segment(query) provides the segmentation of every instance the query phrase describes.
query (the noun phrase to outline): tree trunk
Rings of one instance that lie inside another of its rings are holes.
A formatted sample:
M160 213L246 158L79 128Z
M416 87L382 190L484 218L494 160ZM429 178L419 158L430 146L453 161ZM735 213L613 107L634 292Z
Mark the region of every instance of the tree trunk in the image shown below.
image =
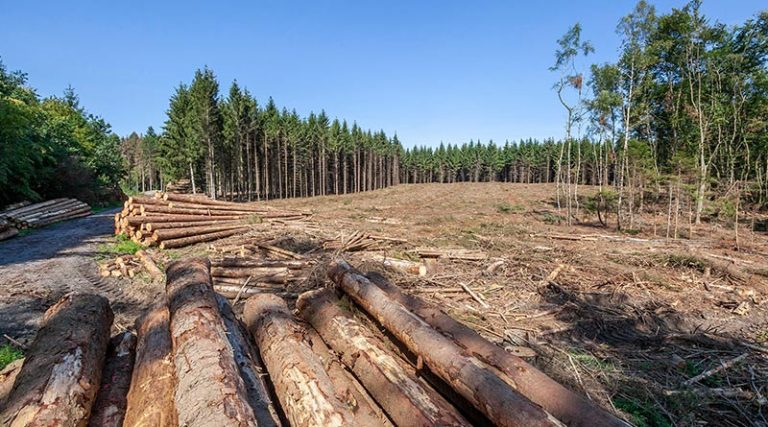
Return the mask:
M243 317L256 342L263 360L269 372L282 407L291 425L307 427L314 426L323 427L363 425L354 421L355 417L347 404L340 399L334 386L317 355L313 353L304 329L291 315L285 303L280 297L269 294L258 294L248 299L245 305Z
M200 235L230 230L239 228L243 228L243 224L235 222L226 224L199 227L179 228L154 230L153 237L158 241L163 241L167 240Z
M133 333L126 331L117 335L110 340L103 371L101 384L92 411L89 423L90 427L122 427L126 412L127 396L131 383L131 377L134 365L136 345L136 337Z
M470 425L449 403L434 390L417 378L416 372L403 361L392 355L385 345L350 314L339 307L339 301L329 288L304 293L300 296L296 304L301 316L315 328L336 353L341 356L341 360L366 387L371 394L381 405L396 425L413 425L466 426Z
M412 352L423 359L426 366L498 426L561 426L560 422L517 392L474 357L467 354L452 341L435 330L400 304L392 300L380 289L343 260L336 260L329 265L328 275L337 285L395 336Z
M166 291L168 296L171 316L171 332L177 383L174 399L178 411L179 425L196 426L257 426L254 413L248 402L246 387L241 377L211 283L209 261L204 258L193 258L182 261L177 261L168 266Z
M280 426L281 424L265 382L266 372L256 350L253 348L247 332L242 324L236 317L228 301L220 295L216 295L218 306L227 331L227 337L233 350L235 361L239 369L240 375L246 387L249 403L254 412L259 427Z
M235 229L217 232L182 238L167 240L160 242L160 248L162 249L182 247L198 243L212 241L235 235L244 233L250 229L250 227L244 227Z
M157 427L174 427L178 426L176 409L173 398L175 387L175 369L173 363L169 311L164 296L162 301L145 313L136 323L138 338L135 363L131 381L131 385L127 398L127 406L124 426Z
M396 286L390 283L378 274L371 274L367 277L390 298L398 302L418 316L438 331L450 337L469 353L501 371L520 393L563 422L570 426L627 426L627 424L599 408L584 398L569 390L520 358L508 352L484 338L472 329L457 321L436 307L415 296L405 294Z
M77 426L86 424L99 387L113 316L108 300L104 297L92 294L71 293L47 310L42 319L42 325L28 351L27 356L2 412L0 424L12 427L23 426Z

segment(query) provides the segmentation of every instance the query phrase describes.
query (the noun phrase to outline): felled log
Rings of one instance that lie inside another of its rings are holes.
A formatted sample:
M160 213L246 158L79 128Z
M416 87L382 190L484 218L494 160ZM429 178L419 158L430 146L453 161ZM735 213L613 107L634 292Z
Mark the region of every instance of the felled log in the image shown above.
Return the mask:
M239 228L200 235L194 236L167 240L160 242L160 248L162 249L183 247L194 244L220 239L234 235L247 232L250 228L248 227L241 227Z
M92 294L73 293L67 295L47 310L42 319L42 326L27 352L27 356L0 417L0 424L9 426L82 425L86 424L101 380L102 368L109 338L109 332L114 317L107 298Z
M254 412L258 426L277 426L281 424L265 381L266 371L262 364L257 352L253 347L246 329L236 317L228 301L220 295L216 295L218 306L227 331L226 335L232 348L235 360L239 370L240 376L244 382L246 389L249 403Z
M391 299L398 302L425 321L435 329L450 337L469 353L499 370L506 376L505 380L515 386L516 390L569 426L628 426L623 421L601 409L586 399L563 386L519 357L508 352L484 338L472 329L455 320L435 306L416 296L406 294L378 274L369 274L369 279Z
M256 259L233 258L230 257L226 258L211 259L212 268L275 268L300 269L307 267L307 261L289 260L266 260L255 258Z
M442 258L458 260L478 261L483 260L488 258L487 254L481 251L465 249L444 249L420 248L413 251L421 257L424 258Z
M193 227L209 226L240 223L240 220L206 220L204 221L193 221L148 223L142 224L146 230L150 232L158 230Z
M136 226L146 223L163 223L184 222L188 222L211 221L211 217L199 215L167 215L163 216L129 216L124 219L127 225ZM228 216L223 216L215 217L218 221L243 219L245 216L237 215L230 215Z
M305 328L306 338L310 345L313 353L319 358L332 383L338 397L352 412L359 426L383 426L393 427L394 425L387 416L379 405L360 382L345 367L313 328Z
M234 211L210 209L198 209L174 208L158 205L140 205L140 211L142 215L150 215L160 213L174 215L195 215L211 217L241 215L246 216L255 214L253 212L245 211Z
M177 383L175 397L179 425L219 427L231 425L256 427L255 415L248 402L246 387L240 375L211 283L209 261L204 258L192 258L171 263L166 270L167 282L166 288L171 315L171 332Z
M176 409L174 401L175 381L175 370L173 362L169 310L164 297L163 300L146 312L136 323L138 338L135 363L132 375L131 384L127 397L127 408L124 422L124 426L161 427L174 427L178 426Z
M85 217L89 216L93 213L90 208L84 208L74 213L69 213L60 215L53 217L48 218L42 221L29 223L29 226L37 228L49 225L57 222Z
M500 426L550 426L562 424L540 407L521 395L473 356L465 352L452 341L431 327L399 303L391 299L366 277L342 260L336 260L329 265L328 275L337 285L396 337L412 352L423 360L426 366L487 417L491 421Z
M212 275L216 277L241 278L251 277L253 281L272 283L286 283L289 278L289 269L285 267L265 267L243 268L219 267L212 268Z
M7 210L0 213L0 217L9 218L16 216L19 216L40 210L47 207L69 200L65 198L58 198L43 202L37 203L14 209Z
M226 298L233 299L240 295L241 300L259 294L270 293L282 296L288 298L294 298L298 295L295 293L287 292L285 288L265 287L247 287L232 285L218 284L214 284L213 289L219 294Z
M138 250L135 255L141 262L147 272L152 278L154 280L158 281L163 279L164 273L158 268L156 263L149 254L142 250Z
M127 402L127 394L130 387L136 347L136 337L133 333L126 331L115 336L110 340L102 374L102 381L90 416L89 427L121 427L124 420Z
M339 426L364 425L356 422L353 414L339 398L331 380L307 341L304 327L296 321L290 313L282 298L270 294L254 295L246 301L244 312L244 320L255 340L273 383L282 407L291 425L304 426Z
M341 355L341 360L356 376L397 425L417 425L466 426L471 425L449 403L434 390L418 379L414 370L407 368L405 362L396 358L386 349L386 345L350 314L339 307L339 301L329 288L302 293L297 302L296 306L301 316L311 324L336 353Z
M5 403L13 387L15 380L22 368L24 359L17 359L4 367L0 372L0 411L5 405Z
M369 258L375 262L382 264L383 266L402 273L408 274L412 274L420 276L425 276L427 272L427 268L424 264L407 260L392 258L382 255L373 255Z
M10 227L4 231L0 232L0 241L9 239L15 237L19 232L17 228L13 227Z
M214 225L209 226L193 227L173 229L167 229L155 230L153 233L153 237L158 241L163 241L167 240L201 235L230 230L245 227L241 224L236 223L232 224Z

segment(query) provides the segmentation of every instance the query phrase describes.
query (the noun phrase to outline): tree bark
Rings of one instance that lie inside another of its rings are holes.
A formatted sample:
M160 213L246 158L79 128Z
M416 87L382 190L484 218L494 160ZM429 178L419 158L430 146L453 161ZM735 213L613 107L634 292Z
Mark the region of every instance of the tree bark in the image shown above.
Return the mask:
M438 376L498 426L558 426L562 424L540 407L521 395L473 356L464 351L452 341L438 332L402 305L392 300L366 277L342 260L336 260L329 265L328 275L337 285L402 342L414 354L421 357L426 365Z
M200 235L190 237L167 240L160 243L160 248L162 249L182 247L198 243L221 239L230 236L243 233L249 230L249 227L244 227L235 229Z
M133 333L126 331L115 336L110 340L103 371L101 384L92 411L89 423L90 427L122 427L126 412L127 396L131 383L131 377L134 364L136 345L136 337Z
M452 426L466 426L471 425L451 405L434 390L417 378L416 372L388 351L385 344L369 331L348 312L342 310L338 305L339 301L329 288L303 293L295 304L301 316L311 324L336 353L340 355L341 361L352 371L398 426L424 426L429 425Z
M164 296L161 302L146 312L136 323L138 338L135 363L131 381L131 386L127 396L127 406L124 425L139 427L174 427L178 426L176 409L173 399L175 387L175 369L173 364L172 347L170 328L170 316L167 304Z
M0 424L12 427L23 426L77 426L86 424L101 380L102 368L109 338L109 332L114 317L107 298L92 294L73 293L66 296L46 311L43 317L42 326L27 353L26 359L0 416Z
M258 426L261 427L280 426L281 423L273 403L273 399L268 390L265 380L266 370L251 342L243 324L237 319L228 301L220 295L216 295L217 304L226 328L228 340L233 350L235 361L238 367L240 376L245 384L249 403L254 412Z
M311 346L306 337L306 329L291 316L285 303L280 297L269 294L253 295L246 303L244 310L244 320L257 343L261 355L270 374L285 414L292 425L308 427L359 425L348 406L340 400L332 382L319 359L312 351Z
M167 281L166 290L169 302L171 317L170 325L173 347L173 354L177 383L174 399L178 413L179 425L194 426L257 426L255 415L248 402L246 387L240 376L233 350L229 342L225 324L219 311L215 295L212 288L208 260L204 258L191 258L173 263L166 269Z
M434 306L415 296L405 294L396 286L390 283L378 274L369 274L368 278L390 298L398 302L440 332L450 337L469 353L501 371L506 376L505 381L513 385L516 390L569 426L627 426L626 423L596 406L584 398L566 388L520 358L507 352L484 338L472 329L460 323Z
M155 230L152 234L156 241L162 241L186 237L196 236L210 233L226 231L234 229L242 228L245 226L240 223L231 223L227 224L223 224L207 226L194 227L171 229L167 229Z
M155 216L130 216L123 219L127 225L136 226L147 223L155 224L156 223L170 223L189 222L212 221L222 221L239 220L245 218L245 215L218 216L214 218L202 215L159 215Z

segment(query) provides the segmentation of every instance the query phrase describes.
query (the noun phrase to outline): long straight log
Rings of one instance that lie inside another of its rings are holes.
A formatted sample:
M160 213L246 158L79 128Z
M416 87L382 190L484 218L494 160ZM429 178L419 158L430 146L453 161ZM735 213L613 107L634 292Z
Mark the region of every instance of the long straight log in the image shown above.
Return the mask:
M257 268L270 267L268 268L281 267L291 269L301 269L307 267L307 261L289 260L268 260L244 258L221 258L219 259L212 259L211 262L212 267L233 268Z
M160 199L150 197L138 196L128 197L128 199L126 202L126 206L131 205L139 205L143 204L150 205L161 205L166 206L169 204L165 201Z
M252 277L252 280L268 282L273 282L284 283L289 278L289 269L285 267L261 267L247 268L225 267L212 267L212 275L216 277L228 277L233 278L248 277Z
M234 202L229 202L214 200L202 195L174 194L176 193L165 193L160 197L164 200L169 201L174 201L194 203L200 204L211 205L229 205Z
M127 396L127 407L124 426L159 427L178 427L176 408L174 402L175 378L175 371L172 354L172 346L170 330L170 316L167 304L164 296L161 301L145 313L141 318L137 319L136 326L138 337L135 362L130 389Z
M89 423L89 427L122 427L125 415L127 400L127 394L130 387L135 355L136 337L133 333L126 331L115 336L110 340L102 374L102 380L97 397L92 409Z
M266 372L256 350L252 346L248 333L244 326L236 317L228 300L220 295L216 295L219 311L226 327L228 340L233 350L235 360L242 378L246 387L249 404L253 410L259 427L280 426L281 424L265 381Z
M101 380L102 368L109 338L109 332L114 317L107 298L92 294L73 293L66 296L46 311L40 329L28 351L26 359L0 416L0 424L11 427L59 425L66 426L84 425L87 421Z
M255 215L255 213L246 211L234 211L210 209L197 209L173 208L156 205L141 205L140 211L142 215L150 215L158 213L162 213L174 215L186 215L214 216Z
M245 304L243 318L249 330L256 340L260 353L270 375L282 407L291 425L309 427L313 426L324 427L363 425L355 422L355 417L346 404L340 400L331 380L317 356L307 341L304 327L296 321L290 313L283 299L275 295L261 294L250 297Z
M41 209L30 213L26 213L22 215L16 215L12 217L16 220L23 221L30 221L39 218L44 218L50 216L55 215L88 205L82 202L75 200L70 200Z
M126 224L133 226L138 226L145 223L160 223L187 222L210 221L213 219L209 216L193 215L161 215L159 216L130 216L125 218ZM228 216L219 216L214 219L220 221L229 220L239 220L245 218L245 216L239 215L232 215Z
M229 224L208 226L171 229L156 230L151 234L157 241L161 241L186 237L194 236L235 229L244 227L242 224L235 223L233 224Z
M72 219L87 216L92 213L91 208L87 206L83 207L75 210L62 213L42 219L38 220L27 221L28 226L33 227L40 227L64 220Z
M30 205L23 207L11 210L0 212L0 217L12 217L35 211L42 209L48 206L54 205L70 199L62 198L58 198L47 201Z
M359 426L394 426L383 410L365 388L343 364L327 345L316 331L308 327L306 331L306 337L314 353L320 360L332 383L339 397L353 413Z
M240 228L201 235L189 237L168 240L160 242L160 248L162 249L183 247L193 244L215 240L246 232L250 229L248 226Z
M196 227L216 225L233 224L241 223L241 220L208 220L204 221L188 221L178 222L156 223L148 223L142 224L148 232L164 229L182 228L191 227Z
M257 294L263 294L267 293L281 296L287 298L294 298L298 296L296 293L288 292L282 289L255 287L249 287L243 288L242 286L226 285L214 284L214 291L225 298L232 299L238 298L238 294L240 299L245 299Z
M425 365L498 426L553 426L562 424L540 407L521 395L473 356L465 352L452 341L434 329L399 303L391 299L366 277L342 260L336 260L329 265L328 276L345 292L394 335L412 352L423 359Z
M440 332L450 337L471 354L501 371L516 388L519 392L569 426L604 426L625 427L626 423L560 384L522 359L506 351L487 340L472 329L462 324L443 312L437 307L415 296L405 294L397 287L376 274L369 274L371 281L392 299L400 303Z
M177 383L175 399L180 425L206 427L231 426L257 426L255 415L249 404L246 387L240 375L235 358L211 283L209 261L204 258L192 258L171 263L166 270L167 280L166 292L168 296L171 315L171 332Z
M369 331L348 312L342 310L338 305L339 301L330 289L322 289L301 294L296 304L301 316L311 324L336 353L341 355L341 360L355 375L398 426L424 426L429 425L452 426L469 426L469 422L460 415L457 410L434 390L418 379L414 370L407 367L405 362L392 355L384 343Z
M212 209L224 211L246 211L256 213L261 213L268 212L269 208L263 206L259 207L244 204L222 205L208 205L195 203L179 202L169 202L167 206L171 208L192 209Z

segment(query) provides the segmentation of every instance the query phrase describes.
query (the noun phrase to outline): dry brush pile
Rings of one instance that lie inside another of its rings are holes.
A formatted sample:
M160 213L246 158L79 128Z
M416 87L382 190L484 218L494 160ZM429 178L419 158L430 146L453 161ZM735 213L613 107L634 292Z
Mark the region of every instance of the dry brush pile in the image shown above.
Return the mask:
M211 262L203 258L191 258L168 265L165 297L136 322L136 336L127 331L109 339L112 312L105 298L87 294L71 294L49 309L2 408L2 425L92 425L215 426L298 425L303 426L480 425L521 426L550 425L627 425L518 358L490 342L430 304L385 281L365 276L340 258L329 263L325 271L334 286L300 294L294 313L276 293L261 293L250 297L239 320L227 300L214 291Z

